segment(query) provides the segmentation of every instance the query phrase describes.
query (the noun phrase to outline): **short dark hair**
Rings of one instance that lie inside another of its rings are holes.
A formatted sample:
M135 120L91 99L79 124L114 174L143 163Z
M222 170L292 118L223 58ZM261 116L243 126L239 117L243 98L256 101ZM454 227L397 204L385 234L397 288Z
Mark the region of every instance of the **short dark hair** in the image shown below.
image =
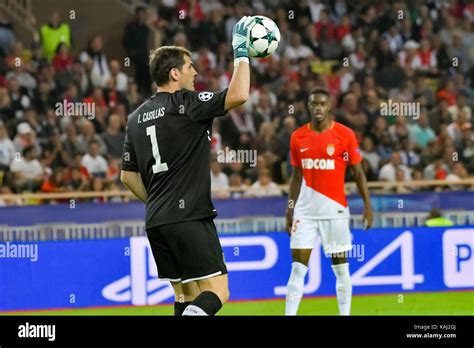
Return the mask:
M29 154L35 150L35 147L31 145L30 146L26 146L23 150L23 156L25 157L29 155Z
M321 94L325 95L329 98L330 98L330 94L329 93L325 88L317 87L313 89L309 92L308 98L312 95L317 94Z
M98 140L92 139L94 140L89 141L88 143L88 147L93 146L91 145L96 145L100 146L100 144Z
M190 51L183 47L177 46L163 46L151 52L149 61L150 69L150 73L153 80L158 86L162 86L169 82L170 79L169 74L170 70L174 68L181 70L185 62L184 57L186 55L191 57Z
M145 5L141 4L140 4L135 7L135 14L138 15L141 11L146 12L147 10Z

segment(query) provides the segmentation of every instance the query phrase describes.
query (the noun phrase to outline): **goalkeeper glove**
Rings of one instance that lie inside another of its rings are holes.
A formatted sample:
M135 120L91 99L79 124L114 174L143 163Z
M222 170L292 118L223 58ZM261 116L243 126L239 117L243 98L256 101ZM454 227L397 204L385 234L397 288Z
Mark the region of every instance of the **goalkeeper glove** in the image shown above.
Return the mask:
M233 28L232 39L232 44L234 56L234 65L237 65L241 61L249 62L248 46L250 31L255 24L252 16L244 16L235 24Z

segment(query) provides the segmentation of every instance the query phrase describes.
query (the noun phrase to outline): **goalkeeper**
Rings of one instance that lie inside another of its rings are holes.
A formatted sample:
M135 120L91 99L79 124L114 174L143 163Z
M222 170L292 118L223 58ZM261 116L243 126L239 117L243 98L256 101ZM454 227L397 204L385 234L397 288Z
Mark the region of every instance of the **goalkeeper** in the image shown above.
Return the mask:
M155 94L132 113L128 119L126 138L123 149L121 179L125 186L139 199L146 203L146 230L160 279L170 281L175 293L175 315L215 315L229 298L228 278L222 250L213 219L217 214L210 198L210 135L213 119L244 103L249 98L250 80L248 45L249 30L252 26L252 17L243 17L233 28L234 71L229 87L221 92L194 92L194 81L197 73L192 64L190 52L183 47L165 46L157 49L150 55L150 74L158 87Z

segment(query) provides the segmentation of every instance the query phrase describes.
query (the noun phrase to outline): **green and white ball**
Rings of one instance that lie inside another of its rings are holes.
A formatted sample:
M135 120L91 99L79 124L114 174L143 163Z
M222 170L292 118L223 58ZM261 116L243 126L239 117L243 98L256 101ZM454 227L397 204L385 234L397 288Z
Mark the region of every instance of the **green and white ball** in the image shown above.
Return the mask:
M268 56L272 54L277 48L281 38L280 32L278 27L274 21L267 17L258 15L252 17L255 24L252 28L249 35L249 44L248 51L250 57L259 58L263 58Z

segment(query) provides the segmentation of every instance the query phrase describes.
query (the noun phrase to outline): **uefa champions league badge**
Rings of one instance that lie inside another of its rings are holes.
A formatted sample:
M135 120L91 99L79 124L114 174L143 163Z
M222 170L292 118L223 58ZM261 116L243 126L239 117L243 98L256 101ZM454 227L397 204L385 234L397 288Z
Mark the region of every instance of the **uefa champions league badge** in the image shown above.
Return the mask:
M327 153L330 157L331 156L333 155L335 151L335 147L334 144L328 144L327 149Z
M212 92L200 92L198 95L199 100L200 100L204 102L208 101L213 98L214 93Z

